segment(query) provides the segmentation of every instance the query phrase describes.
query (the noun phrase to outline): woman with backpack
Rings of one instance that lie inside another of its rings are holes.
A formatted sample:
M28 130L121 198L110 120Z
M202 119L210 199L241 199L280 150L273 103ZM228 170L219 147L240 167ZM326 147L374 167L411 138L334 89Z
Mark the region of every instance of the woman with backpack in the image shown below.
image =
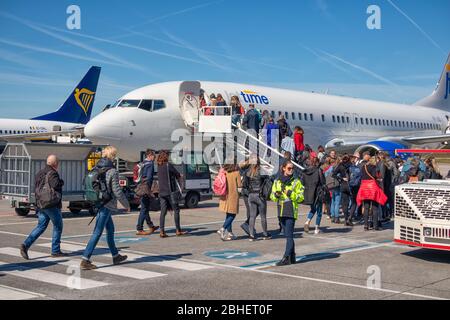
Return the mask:
M363 204L364 221L365 225L364 230L367 231L370 229L369 222L369 215L373 215L373 225L375 230L381 230L379 223L380 213L380 205L382 206L386 204L387 198L378 184L377 178L378 174L377 169L377 163L376 158L372 157L367 163L362 166L361 186L358 193L357 198L358 207Z
M271 239L271 235L267 232L267 201L263 194L264 184L269 177L261 175L261 168L259 159L255 156L250 159L250 166L244 176L244 180L243 185L247 188L249 208L249 241L256 241L256 235L254 232L256 219L258 214L260 215L263 232L262 240L267 240Z
M126 208L127 212L130 212L130 206L128 201L120 186L118 173L113 163L117 156L117 149L111 146L107 146L102 153L102 158L97 164L95 168L102 172L102 174L108 195L108 202L102 203L97 214L95 227L92 235L85 249L80 266L81 270L90 270L97 269L97 266L91 263L90 259L97 244L104 230L106 229L106 239L113 258L113 264L116 265L123 262L127 259L127 255L120 255L118 250L115 244L114 237L115 230L112 218L112 212L117 210L117 200Z
M324 175L319 167L319 162L318 158L315 158L311 161L309 161L309 165L303 173L303 181L305 189L304 198L303 204L310 206L310 211L307 217L304 227L305 233L309 233L310 224L315 215L317 214L316 221L315 233L316 235L320 233L320 227L322 216L322 212L325 195L328 191L326 188L325 179Z
M349 216L349 208L351 193L350 184L349 186L350 174L349 170L351 163L349 155L344 155L341 160L339 164L335 169L332 176L339 182L339 187L341 195L341 201L340 203L344 214L345 222L345 226L353 226L352 220L352 216ZM336 217L338 221L335 223L339 223L339 208L335 208L335 214L338 213Z
M303 202L304 198L304 188L300 180L294 176L294 164L290 161L288 161L282 165L282 175L273 184L271 196L271 200L277 203L278 216L283 227L283 232L286 238L286 247L282 260L275 265L279 266L283 266L297 263L296 259L294 237L294 231L295 223L298 218L298 210L299 204Z
M226 193L220 197L219 206L220 211L226 214L225 222L222 228L217 231L223 241L231 241L236 239L236 238L232 231L232 224L236 217L239 212L239 193L238 188L242 187L241 177L239 173L239 169L236 165L232 164L225 164L223 168L225 172L226 176ZM225 236L225 231L228 233Z
M187 232L181 230L179 201L181 196L181 190L178 181L181 177L180 173L176 169L169 161L169 155L166 151L162 151L158 156L157 162L158 168L158 174L159 196L161 208L160 221L160 238L167 238L168 236L165 231L165 218L167 214L167 211L171 209L174 213L174 217L176 229L176 237L185 236Z

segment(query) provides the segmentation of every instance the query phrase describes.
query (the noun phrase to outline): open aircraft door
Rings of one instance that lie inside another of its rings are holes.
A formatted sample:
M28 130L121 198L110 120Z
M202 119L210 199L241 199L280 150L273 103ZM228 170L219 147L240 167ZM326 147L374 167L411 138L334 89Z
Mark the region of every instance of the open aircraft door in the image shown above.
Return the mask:
M181 83L180 87L179 98L181 111L183 119L187 127L193 127L198 123L199 119L200 97L201 86L200 82L196 81L188 81Z

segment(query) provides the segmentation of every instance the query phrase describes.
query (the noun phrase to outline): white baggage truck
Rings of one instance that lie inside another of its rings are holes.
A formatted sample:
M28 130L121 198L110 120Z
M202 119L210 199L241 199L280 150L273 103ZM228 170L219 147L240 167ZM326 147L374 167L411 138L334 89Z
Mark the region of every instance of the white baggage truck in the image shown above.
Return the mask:
M396 187L395 202L395 242L406 245L438 250L443 250L450 251L450 181L436 180L429 180L422 182L405 184Z
M4 151L0 156L0 199L9 200L12 208L14 208L18 215L25 216L29 214L30 210L35 209L35 199L34 190L35 176L46 164L46 159L48 155L53 154L57 156L59 160L59 166L58 171L60 176L64 181L62 200L69 203L68 209L73 213L78 213L85 209L94 214L95 210L89 202L85 201L84 194L84 179L88 170L88 165L89 155L100 146L77 144L35 143L28 142L26 143L10 143L5 147Z

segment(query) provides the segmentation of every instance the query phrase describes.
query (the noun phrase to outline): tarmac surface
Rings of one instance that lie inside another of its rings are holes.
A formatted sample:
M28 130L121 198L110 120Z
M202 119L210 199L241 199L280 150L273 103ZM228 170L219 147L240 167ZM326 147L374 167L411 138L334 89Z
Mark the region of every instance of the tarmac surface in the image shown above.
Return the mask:
M32 260L26 261L21 258L18 247L38 222L33 213L26 217L17 216L6 201L0 201L0 299L93 299L196 300L303 299L450 299L450 252L435 251L402 246L393 243L393 221L383 226L385 230L365 232L360 224L352 228L333 224L324 215L321 235L305 234L303 227L307 206L301 206L301 214L296 226L296 239L297 264L285 267L274 267L275 263L282 257L286 240L278 234L278 224L275 205L269 204L269 229L274 236L273 240L250 242L239 226L246 217L244 205L241 200L241 210L233 226L233 230L238 237L236 241L222 242L216 232L223 225L224 215L218 211L217 200L201 203L198 209L182 209L181 217L182 225L191 234L185 237L175 237L173 227L173 217L168 213L167 222L169 238L163 240L156 234L146 237L135 236L135 229L138 213L118 213L113 216L116 229L116 241L121 253L129 256L129 261L119 266L112 266L112 259L103 237L92 259L100 268L95 271L80 271L77 267L94 225L88 226L91 216L86 212L76 215L64 211L64 228L62 250L71 254L69 258L53 259L50 255L52 225L29 251ZM150 212L155 224L159 225L159 212ZM261 231L259 218L256 225L257 231Z

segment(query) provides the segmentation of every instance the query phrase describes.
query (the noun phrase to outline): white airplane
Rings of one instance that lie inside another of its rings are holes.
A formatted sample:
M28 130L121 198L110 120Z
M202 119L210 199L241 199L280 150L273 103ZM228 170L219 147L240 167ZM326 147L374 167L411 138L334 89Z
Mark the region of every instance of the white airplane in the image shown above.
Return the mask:
M228 103L233 95L239 96L244 108L253 103L261 110L267 110L276 118L283 113L292 128L297 125L305 130L305 141L314 148L322 145L329 149L363 152L367 151L382 150L392 152L396 149L402 149L417 146L424 148L436 148L449 141L450 136L447 132L450 120L450 55L436 89L430 96L412 105L399 104L272 88L244 84L197 81L171 82L150 85L133 91L123 96L109 109L103 112L89 122L84 130L86 137L96 144L110 144L116 146L122 159L132 162L139 161L140 153L147 148L162 149L170 149L177 143L171 142L171 134L175 129L186 128L193 131L198 122L199 116L198 110L200 91L204 90L206 99L211 93L221 93Z
M48 139L48 136L52 134L76 131L84 126L90 120L101 69L102 68L93 66L89 70L81 81L73 91L63 105L55 112L30 119L0 119L0 140L5 140L9 141L29 139L33 140Z

